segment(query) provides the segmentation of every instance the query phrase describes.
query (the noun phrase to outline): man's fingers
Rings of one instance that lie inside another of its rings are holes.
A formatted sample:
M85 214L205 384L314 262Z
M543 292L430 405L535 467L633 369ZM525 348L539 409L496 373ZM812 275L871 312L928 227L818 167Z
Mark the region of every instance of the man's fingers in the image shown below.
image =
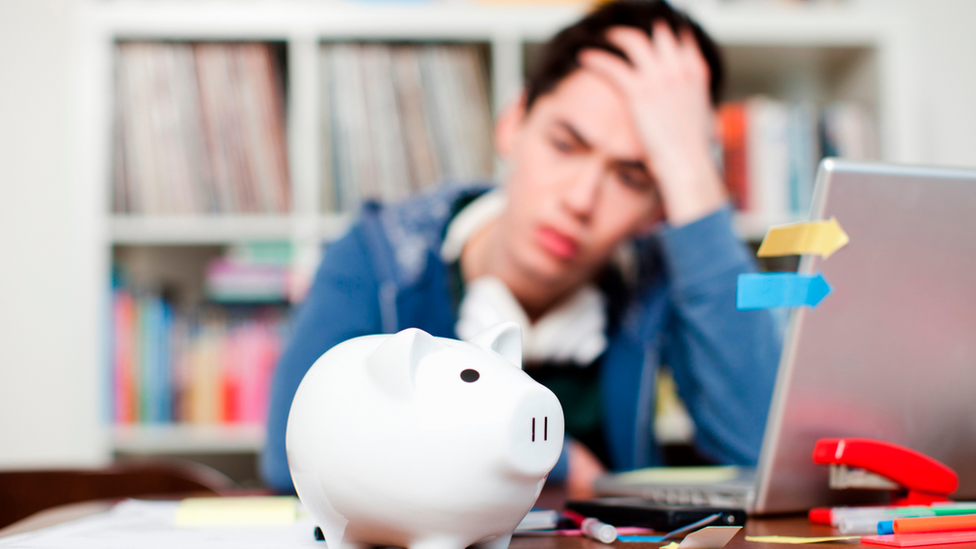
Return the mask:
M678 49L678 55L681 61L680 62L685 72L698 80L707 82L710 76L710 70L707 63L698 47L691 29L682 29L679 36Z
M680 70L681 64L681 58L678 41L668 24L662 21L658 21L653 26L651 40L656 55L662 65L672 70Z
M653 70L658 63L650 37L644 32L632 27L615 27L607 30L607 38L609 42L621 50L628 58L637 70L642 71Z
M690 77L697 81L707 81L708 69L690 29L682 29L677 37L666 22L658 21L653 26L650 38L644 31L630 27L613 27L607 33L607 39L627 56L636 72L649 83L678 82Z
M634 89L636 76L633 68L617 56L605 51L593 49L587 49L580 53L578 59L583 68L595 72L608 80L626 95L630 95Z

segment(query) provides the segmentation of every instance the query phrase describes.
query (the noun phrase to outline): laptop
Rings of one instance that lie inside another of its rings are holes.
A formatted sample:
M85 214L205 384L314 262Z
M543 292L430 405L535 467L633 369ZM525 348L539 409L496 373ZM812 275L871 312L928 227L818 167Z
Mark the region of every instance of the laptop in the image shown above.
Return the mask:
M804 511L816 506L876 502L881 494L857 490L830 490L827 467L812 463L813 444L820 438L868 437L906 446L940 460L959 473L960 483L953 499L976 499L976 170L916 167L826 159L820 163L811 210L811 219L836 219L851 238L849 244L825 260L818 256L803 256L798 272L810 274L820 271L834 290L815 309L797 308L791 312L757 468L727 468L718 482L699 482L709 476L698 470L683 470L649 479L634 473L613 474L597 482L596 491L603 496L637 496L673 505L694 504L743 508L752 515Z

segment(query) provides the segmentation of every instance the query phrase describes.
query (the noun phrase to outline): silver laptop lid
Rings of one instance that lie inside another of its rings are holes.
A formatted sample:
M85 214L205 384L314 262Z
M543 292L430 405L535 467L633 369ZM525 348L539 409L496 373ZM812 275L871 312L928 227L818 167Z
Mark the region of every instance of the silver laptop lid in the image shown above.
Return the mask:
M752 511L758 513L801 511L816 506L841 503L853 494L828 489L828 468L812 464L811 455L816 439L844 437L876 438L910 447L946 463L961 475L956 499L976 497L976 171L910 167L826 160L821 164L812 206L812 219L836 218L850 237L850 243L827 260L806 255L800 263L800 273L821 271L834 290L815 310L799 309L792 311L757 472L756 497Z

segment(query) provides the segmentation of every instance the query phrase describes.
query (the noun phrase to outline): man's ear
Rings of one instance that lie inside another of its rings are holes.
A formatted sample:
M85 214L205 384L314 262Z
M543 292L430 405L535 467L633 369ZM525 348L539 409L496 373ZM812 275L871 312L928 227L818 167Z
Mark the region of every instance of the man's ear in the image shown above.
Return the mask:
M516 100L506 105L501 112L498 117L495 124L495 139L496 151L499 157L504 158L508 157L515 148L518 134L525 117L525 94L523 91Z

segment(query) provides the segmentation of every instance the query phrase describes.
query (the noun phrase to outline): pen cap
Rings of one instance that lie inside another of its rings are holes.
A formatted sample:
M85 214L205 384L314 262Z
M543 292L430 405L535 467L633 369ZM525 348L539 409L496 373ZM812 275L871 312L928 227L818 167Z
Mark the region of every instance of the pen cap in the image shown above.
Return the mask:
M878 524L883 521L888 520L888 517L876 515L872 517L868 516L862 517L845 517L840 519L835 527L843 534L875 534L878 530Z
M828 507L820 507L818 508L814 508L809 511L808 517L810 522L814 524L827 525L831 525L831 519L832 509Z
M609 524L604 523L594 518L586 518L581 525L581 530L589 537L606 544L614 542L617 537L617 532L615 527Z

